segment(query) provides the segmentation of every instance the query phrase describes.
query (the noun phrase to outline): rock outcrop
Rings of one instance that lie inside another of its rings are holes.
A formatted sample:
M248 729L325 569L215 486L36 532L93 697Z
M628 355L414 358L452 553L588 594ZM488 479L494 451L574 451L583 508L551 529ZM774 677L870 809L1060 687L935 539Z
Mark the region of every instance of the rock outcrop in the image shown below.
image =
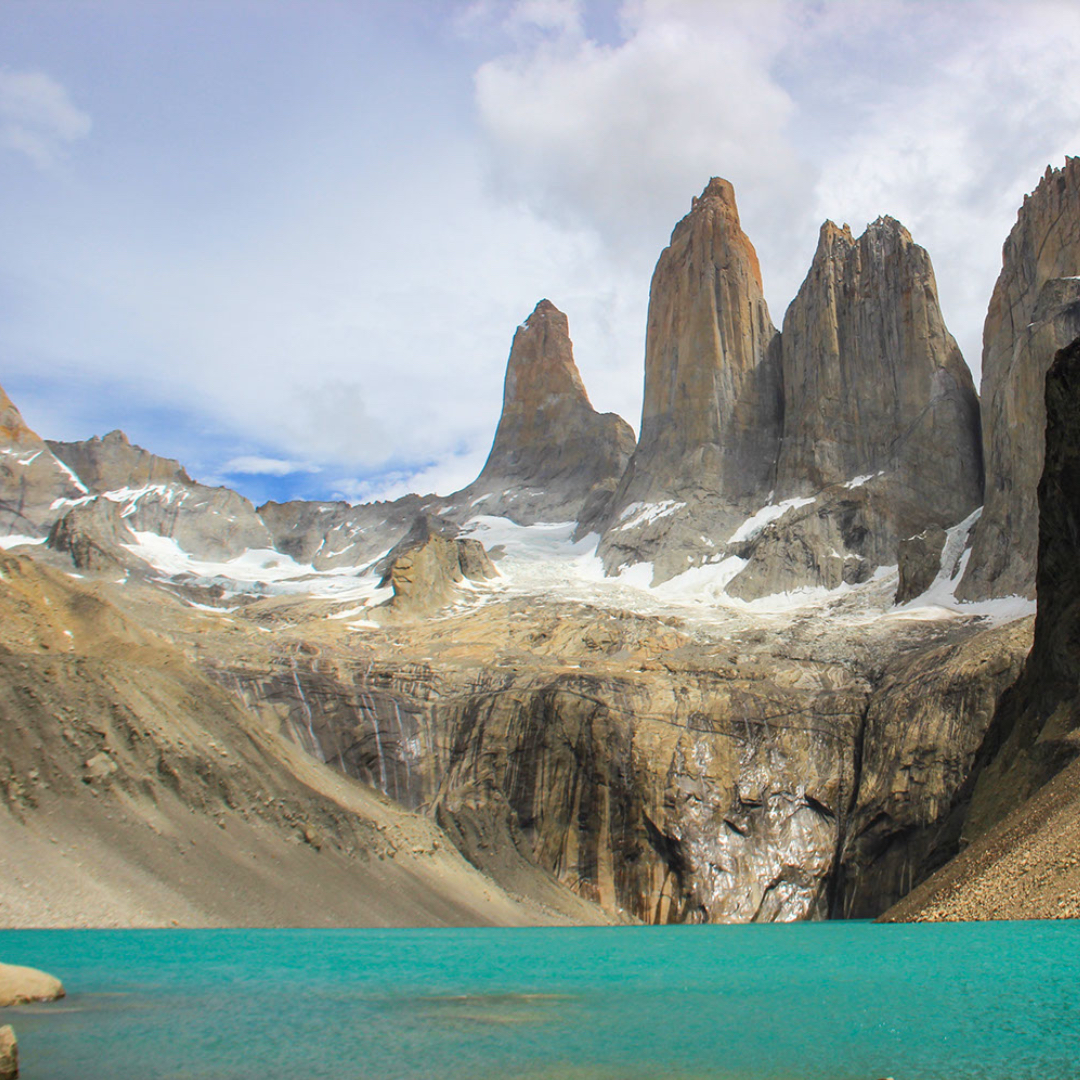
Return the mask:
M956 525L982 502L982 471L978 400L969 371L941 316L930 258L897 220L882 216L856 240L847 226L824 223L811 269L786 314L781 341L784 398L783 435L776 470L774 502L800 501L740 552L750 563L729 585L731 594L745 599L806 586L834 587L866 580L879 565L896 565L898 542L926 530Z
M87 489L70 469L54 456L44 440L28 427L19 411L0 387L0 537L10 535L39 539L46 535L56 516L53 507L57 500L78 498L87 494Z
M0 1007L4 1007L35 1002L45 1002L57 1000L65 996L65 990L60 980L46 973L33 968L0 963Z
M1035 191L1026 197L1003 249L1003 260L984 326L981 398L986 476L985 510L975 530L971 557L957 595L967 601L1014 594L1034 596L1039 529L1036 491L1043 466L1045 418L1044 387L1046 371L1055 353L1080 334L1080 188L1080 158L1068 158L1063 168L1049 168Z
M185 553L200 559L217 560L233 558L248 550L270 549L273 545L272 537L250 501L227 487L211 487L194 482L178 461L160 457L131 444L123 432L114 431L104 437L70 443L50 442L51 451L82 478L83 471L89 479L83 481L93 495L121 505L125 525L134 532L151 533L175 541Z
M405 538L395 546L380 565L385 567L380 587L393 586L393 596L372 611L377 618L387 613L400 618L419 618L432 614L454 600L465 581L483 581L499 575L479 540L445 535L428 515L420 515Z
M489 457L475 482L447 499L460 516L487 514L508 517L521 524L549 521L591 520L601 515L636 445L631 427L614 413L600 414L592 407L573 357L567 316L544 298L515 332L506 370L502 411Z
M761 274L755 250L741 227L732 184L714 177L675 229L657 264L651 283L646 345L644 398L639 443L615 496L601 552L609 572L629 562L653 561L656 580L663 580L710 555L708 544L724 541L741 521L767 501L774 479L783 408L779 345L762 291Z
M19 1073L19 1061L17 1041L13 1028L9 1025L0 1026L0 1080L17 1080Z

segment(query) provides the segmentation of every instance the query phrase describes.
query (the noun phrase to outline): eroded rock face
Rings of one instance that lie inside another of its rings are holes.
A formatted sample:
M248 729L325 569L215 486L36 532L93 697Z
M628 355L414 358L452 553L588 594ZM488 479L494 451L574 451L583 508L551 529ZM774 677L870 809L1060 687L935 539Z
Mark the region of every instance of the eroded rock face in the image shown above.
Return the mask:
M94 498L72 508L54 523L47 539L48 548L69 555L76 569L101 571L112 568L128 568L139 563L137 558L126 551L123 545L135 545L136 538L121 516L121 510L118 504L103 498Z
M813 497L811 504L794 508L763 532L744 554L751 562L728 589L744 600L804 586L834 587L866 580L879 565L896 565L898 543L927 529L954 526L982 502L982 472L978 402L967 366L942 320L930 258L899 222L885 216L872 223L856 241L848 228L825 222L809 274L787 312L781 342L784 399L783 436L777 464L774 501Z
M567 316L545 298L516 330L507 364L502 411L491 452L478 478L447 501L467 517L477 513L505 516L520 523L577 520L587 506L590 518L602 512L635 447L633 429L615 413L598 414L590 403L574 360Z
M123 432L115 431L101 438L69 443L55 442L49 444L57 456L83 478L80 469L90 478L83 481L92 493L121 505L124 522L132 532L149 532L173 540L188 554L203 559L230 559L252 549L271 549L272 537L248 499L225 487L210 487L194 482L177 461L160 457L130 443Z
M1063 169L1049 169L1034 192L1026 198L1003 249L1003 265L994 290L984 328L981 396L986 480L986 507L974 535L972 555L957 595L970 600L1015 594L1034 596L1038 535L1037 487L1043 466L1045 423L1044 388L1046 371L1055 353L1080 334L1080 218L1080 158L1067 158Z
M0 387L0 536L13 534L33 538L45 537L56 515L52 505L59 499L77 498L87 494L87 489L69 469L55 457L45 442L26 425L19 411L4 391Z
M700 561L709 553L701 539L722 540L749 514L765 503L773 483L783 407L778 336L763 296L760 270L755 250L741 228L732 184L714 177L676 228L657 264L651 284L646 346L644 399L639 443L613 501L601 552L609 572L628 562L652 561L659 581Z
M898 548L899 581L894 603L903 604L923 594L933 583L941 567L941 559L947 536L946 530L938 526L930 526L918 535L900 541Z
M419 618L433 613L453 600L464 580L478 581L496 577L498 573L479 540L444 535L427 515L421 515L405 538L392 550L384 561L386 568L381 586L392 585L394 596L372 611L375 617L382 617L383 613L401 618Z
M1058 353L1044 380L1046 416L1044 466L1038 492L1039 541L1037 582L1038 604L1033 645L1022 675L1003 697L983 751L982 769L963 831L970 840L982 835L1050 779L1080 753L1080 693L1080 654L1076 648L1080 629L1080 381L1080 344L1079 340Z

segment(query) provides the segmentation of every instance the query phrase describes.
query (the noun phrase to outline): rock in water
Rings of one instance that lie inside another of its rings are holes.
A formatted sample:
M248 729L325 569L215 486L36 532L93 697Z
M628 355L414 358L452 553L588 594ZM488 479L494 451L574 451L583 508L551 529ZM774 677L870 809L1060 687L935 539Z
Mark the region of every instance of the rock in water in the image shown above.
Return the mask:
M66 995L61 981L52 976L32 968L0 963L0 1007L24 1004L30 1002L58 1000Z
M56 516L51 506L58 499L73 499L87 495L87 489L71 471L56 458L44 441L26 425L19 411L0 387L0 536L13 534L33 538L44 538Z
M656 579L666 579L709 554L708 542L722 541L751 512L766 502L773 483L783 407L777 332L768 314L756 252L741 227L732 184L714 177L675 229L657 264L651 283L646 346L644 399L639 443L614 499L601 552L609 572L628 562L653 560Z
M1003 262L984 325L981 399L986 480L986 506L974 534L972 554L957 595L968 600L1016 594L1034 596L1038 533L1037 484L1043 468L1045 422L1044 389L1046 371L1056 351L1080 334L1080 178L1080 158L1073 157L1060 169L1049 169L1034 192L1025 199L1003 250Z
M634 449L634 433L628 424L614 413L600 414L591 405L573 357L567 317L545 298L515 333L505 375L503 409L489 456L477 480L448 501L467 512L506 516L524 525L540 521L577 520L585 510L591 518L606 504Z
M750 562L728 589L744 600L803 586L835 586L866 580L878 566L896 564L898 542L928 529L953 526L983 501L979 409L971 375L941 315L931 259L897 220L882 216L854 240L849 228L825 221L811 269L785 316L781 345L784 390L783 437L777 463L774 501L806 499L765 530L743 554Z
M17 1080L19 1075L18 1052L17 1042L13 1028L9 1025L0 1026L0 1080Z

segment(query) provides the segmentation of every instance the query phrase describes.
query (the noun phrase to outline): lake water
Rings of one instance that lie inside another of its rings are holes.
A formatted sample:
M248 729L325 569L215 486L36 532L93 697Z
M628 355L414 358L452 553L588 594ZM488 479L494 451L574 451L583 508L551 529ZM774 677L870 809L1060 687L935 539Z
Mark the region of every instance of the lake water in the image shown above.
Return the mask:
M0 931L0 959L44 968L64 979L70 995L63 1003L3 1011L19 1035L24 1080L653 1080L877 1080L1076 1080L1080 1075L1080 922L878 926L865 923L627 929L252 931Z

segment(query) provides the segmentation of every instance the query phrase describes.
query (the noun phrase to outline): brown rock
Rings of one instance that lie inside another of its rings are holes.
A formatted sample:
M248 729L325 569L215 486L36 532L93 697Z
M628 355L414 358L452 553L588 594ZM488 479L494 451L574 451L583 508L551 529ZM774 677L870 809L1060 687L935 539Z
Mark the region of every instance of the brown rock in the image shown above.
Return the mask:
M1061 169L1049 169L1033 193L1026 197L1003 249L1003 262L984 325L981 393L986 484L986 507L975 530L972 554L957 596L971 600L1014 594L1034 596L1038 534L1037 484L1043 468L1045 413L1043 393L1046 372L1055 352L1080 334L1080 216L1080 158L1073 157Z
M460 511L458 516L481 513L506 516L521 523L577 519L588 502L591 515L597 513L596 498L605 504L635 447L632 428L616 414L598 414L590 403L573 357L566 316L545 298L516 330L507 364L502 412L489 457L476 481L447 500Z
M9 1025L0 1026L0 1080L17 1080L19 1073L18 1052L17 1041L13 1028Z
M0 1007L23 1004L36 1001L50 1001L65 997L65 991L61 982L52 976L32 968L0 963Z
M756 251L741 228L732 184L715 177L672 232L670 244L661 254L652 278L646 344L644 400L639 443L612 504L611 523L600 552L610 570L624 563L654 559L657 578L668 577L703 557L702 533L721 541L750 512L763 505L772 486L782 418L781 373L777 337L764 297ZM633 504L666 504L672 511L631 526Z
M44 441L26 425L19 411L0 387L0 536L14 534L35 538L44 537L57 515L52 505L59 499L74 499L86 495L87 489L53 454Z
M928 526L921 534L899 541L898 550L899 585L895 596L895 604L902 604L923 594L933 583L941 567L941 557L947 535L945 530L939 526Z

